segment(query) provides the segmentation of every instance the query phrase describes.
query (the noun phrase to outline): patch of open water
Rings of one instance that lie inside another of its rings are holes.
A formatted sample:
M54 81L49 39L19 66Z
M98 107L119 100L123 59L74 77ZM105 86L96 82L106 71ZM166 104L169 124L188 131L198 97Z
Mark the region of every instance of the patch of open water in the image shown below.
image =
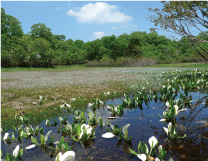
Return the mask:
M178 141L167 141L162 127L167 127L167 124L159 121L160 119L159 115L163 116L163 112L166 108L162 102L151 100L147 105L143 101L142 107L124 108L124 113L121 117L109 121L114 125L118 124L119 127L130 123L128 130L129 134L127 135L132 136L131 142L127 142L123 140L119 140L118 137L109 139L103 138L100 136L107 132L106 127L108 120L111 115L108 111L107 105L111 104L116 105L121 105L123 97L106 101L104 106L100 106L99 109L96 109L97 117L101 116L105 125L101 128L98 124L95 128L95 135L96 137L90 144L84 145L78 142L74 142L71 136L63 134L63 133L57 129L61 126L58 118L54 119L59 123L54 127L47 127L43 121L39 126L44 128L44 136L48 131L52 130L49 136L49 141L54 134L55 134L54 142L60 140L61 136L65 136L65 142L68 142L69 146L73 145L73 151L76 153L75 160L123 160L140 160L137 157L129 152L129 148L130 148L137 152L139 142L144 141L148 146L148 140L151 136L155 136L159 140L159 145L163 145L163 146L167 152L166 159L171 156L174 161L179 160L187 160L208 161L208 140L204 138L204 137L208 138L208 107L204 104L205 100L204 98L201 103L192 102L192 106L186 107L189 111L181 112L177 117L177 123L185 127L187 129L181 128L177 128L176 130L179 135L187 134L187 137ZM56 156L52 157L50 148L44 148L39 146L29 150L25 150L26 147L32 144L31 139L24 138L21 142L15 141L8 144L1 141L1 148L3 155L3 159L7 153L13 154L12 153L18 143L23 150L24 150L22 160L27 161L33 160L34 161L44 161L55 160ZM198 100L206 96L207 94L199 92L192 92L187 95L192 96L192 100ZM68 115L68 121L70 124L75 121L72 118L73 115ZM92 109L88 109L84 111L87 119L88 112ZM37 135L38 141L40 143L40 135ZM53 119L49 121L53 124ZM200 135L204 136L200 137Z

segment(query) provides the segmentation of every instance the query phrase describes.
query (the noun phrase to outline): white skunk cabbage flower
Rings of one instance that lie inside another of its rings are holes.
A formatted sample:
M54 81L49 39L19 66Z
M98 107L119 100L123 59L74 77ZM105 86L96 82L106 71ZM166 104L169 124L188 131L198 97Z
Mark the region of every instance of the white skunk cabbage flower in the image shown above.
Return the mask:
M177 116L180 112L185 111L189 111L185 108L184 108L180 110L177 110L180 108L176 105L174 105L175 111L175 116Z
M78 138L79 139L81 139L83 134L84 134L84 130L83 128L84 126L86 131L87 129L87 134L91 134L93 128L89 125L83 124L81 126L81 133Z
M43 96L40 96L39 99L39 101L42 101L43 100Z
M63 118L61 117L59 117L60 122L64 121L63 120Z
M150 148L153 149L158 142L158 141L153 135L150 139L149 137L149 141L148 141L150 145Z
M103 103L100 99L99 102L100 104L104 104Z
M20 115L19 117L21 120L22 122L23 120L23 119Z
M169 121L168 128L164 127L163 127L167 135L170 133L171 134L172 127L172 123L170 122Z
M93 103L89 103L88 105L89 107L93 106Z
M71 106L72 105L66 104L66 105L69 109Z
M16 158L18 156L19 150L20 150L19 145L17 145L13 152L13 156Z
M57 157L56 157L55 161L74 161L75 157L75 152L71 151L68 151L62 155L62 152L58 153Z
M156 156L155 161L160 161L160 158L159 160Z
M45 124L48 125L49 125L49 120L47 119Z
M145 154L138 154L137 157L143 161L147 161L145 160L147 159Z
M8 131L7 134L6 132L3 138L3 140L7 140L7 139L9 135Z
M110 109L112 108L108 105L107 104L108 109Z
M168 101L167 100L166 105L169 109L170 105Z
M162 150L162 146L161 144L158 148L159 152Z
M31 149L35 147L36 145L37 144L33 144L29 146L24 149Z
M59 106L61 107L59 108L63 109L65 105L65 104Z
M104 138L113 138L115 135L113 133L109 132L106 133L101 136Z

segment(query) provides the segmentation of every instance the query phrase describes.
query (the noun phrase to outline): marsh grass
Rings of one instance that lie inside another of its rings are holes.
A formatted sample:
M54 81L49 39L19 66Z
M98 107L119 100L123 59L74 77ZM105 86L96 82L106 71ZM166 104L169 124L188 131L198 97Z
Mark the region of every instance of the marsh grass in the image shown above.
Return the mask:
M30 119L30 124L37 124L47 118L53 118L62 115L61 111L58 114L56 109L63 103L68 103L74 107L79 108L87 108L88 103L93 101L93 98L98 98L103 101L109 99L123 96L124 93L129 94L139 90L141 84L148 81L150 84L147 90L152 89L157 90L163 82L162 80L157 80L152 73L158 73L174 69L176 68L152 67L133 67L111 68L91 68L80 66L59 66L59 67L51 69L15 68L1 73L1 120L3 125L6 123L11 125L14 123L13 119L16 113L19 115L27 115ZM40 96L44 96L43 104L34 105L33 102L37 102ZM108 91L112 92L108 97L103 94ZM76 98L76 101L72 102L72 98Z

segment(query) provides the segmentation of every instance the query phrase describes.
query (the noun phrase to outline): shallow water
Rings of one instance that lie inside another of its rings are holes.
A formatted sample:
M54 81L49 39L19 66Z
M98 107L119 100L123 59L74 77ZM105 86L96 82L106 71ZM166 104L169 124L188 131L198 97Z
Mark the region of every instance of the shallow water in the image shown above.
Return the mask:
M59 118L54 119L59 123L54 127L47 127L43 121L39 126L44 128L44 135L51 130L48 141L55 134L54 142L60 140L61 136L65 136L65 142L68 142L69 146L73 145L73 151L76 153L75 160L130 160L139 160L136 156L131 154L128 149L130 148L137 152L139 142L144 141L149 147L148 140L151 136L155 136L159 140L159 145L163 145L163 146L167 152L166 158L173 157L174 161L179 160L193 160L208 161L208 140L204 137L208 137L208 125L203 123L208 120L208 108L204 104L205 100L204 98L201 103L192 102L192 106L186 107L189 111L182 112L178 115L176 120L179 125L183 125L186 129L177 128L176 130L178 134L182 135L187 134L187 137L178 141L168 141L164 134L163 127L168 125L159 121L160 119L159 115L163 116L163 112L165 108L164 104L159 101L155 102L154 100L150 101L147 106L143 101L142 107L128 108L124 108L124 114L120 117L110 121L112 125L118 124L119 127L127 124L131 124L128 129L129 133L128 135L133 137L132 138L131 142L126 142L117 138L106 139L100 136L106 132L107 132L106 126L110 116L107 107L108 104L118 105L122 103L122 98L115 99L106 101L104 106L100 106L99 109L96 109L97 117L101 116L105 125L101 128L98 124L95 128L96 137L90 144L84 145L78 142L74 142L72 138L68 135L64 135L57 129L60 127ZM25 150L26 147L32 144L31 139L24 138L21 142L15 141L10 144L5 143L1 140L1 147L4 159L7 152L12 154L12 153L16 146L16 145L20 144L20 148L24 149L22 160L27 161L33 160L42 161L55 160L55 156L51 157L51 148L43 148L39 146L29 150ZM192 100L198 100L208 95L198 92L190 92L187 96L192 96ZM72 115L68 115L68 121L70 124L73 122ZM92 109L87 109L85 112L86 118L88 113ZM55 121L50 120L50 124ZM37 138L41 138L39 134ZM200 135L204 136L200 137Z

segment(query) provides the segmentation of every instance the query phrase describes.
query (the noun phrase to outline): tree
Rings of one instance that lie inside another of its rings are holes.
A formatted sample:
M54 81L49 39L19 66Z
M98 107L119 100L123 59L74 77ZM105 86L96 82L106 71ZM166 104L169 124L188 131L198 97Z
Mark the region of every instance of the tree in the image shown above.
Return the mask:
M50 28L46 27L47 26L43 23L38 23L40 24L35 24L31 27L31 31L28 33L31 35L32 39L40 38L44 38L45 39L51 43L53 42L53 39L55 39L54 35L52 33Z
M16 65L14 64L17 64L12 61L16 61L16 54L15 49L17 46L19 40L23 34L23 29L22 31L21 23L14 17L10 15L5 14L5 11L2 7L1 9L1 62L3 67L10 67Z
M201 57L206 61L208 60L207 53L208 55L208 51L203 48L202 43L208 43L208 41L200 37L208 36L207 32L202 31L202 28L208 29L208 2L206 1L171 1L167 2L163 1L162 3L164 4L163 9L161 10L157 8L155 9L149 8L149 10L154 12L157 13L157 16L149 16L150 21L152 21L156 26L160 25L160 27L168 31L172 31L171 30L175 33L180 35L187 39L189 43L193 46ZM194 35L190 28L191 27L193 27L199 31L203 36L199 37L195 36Z

